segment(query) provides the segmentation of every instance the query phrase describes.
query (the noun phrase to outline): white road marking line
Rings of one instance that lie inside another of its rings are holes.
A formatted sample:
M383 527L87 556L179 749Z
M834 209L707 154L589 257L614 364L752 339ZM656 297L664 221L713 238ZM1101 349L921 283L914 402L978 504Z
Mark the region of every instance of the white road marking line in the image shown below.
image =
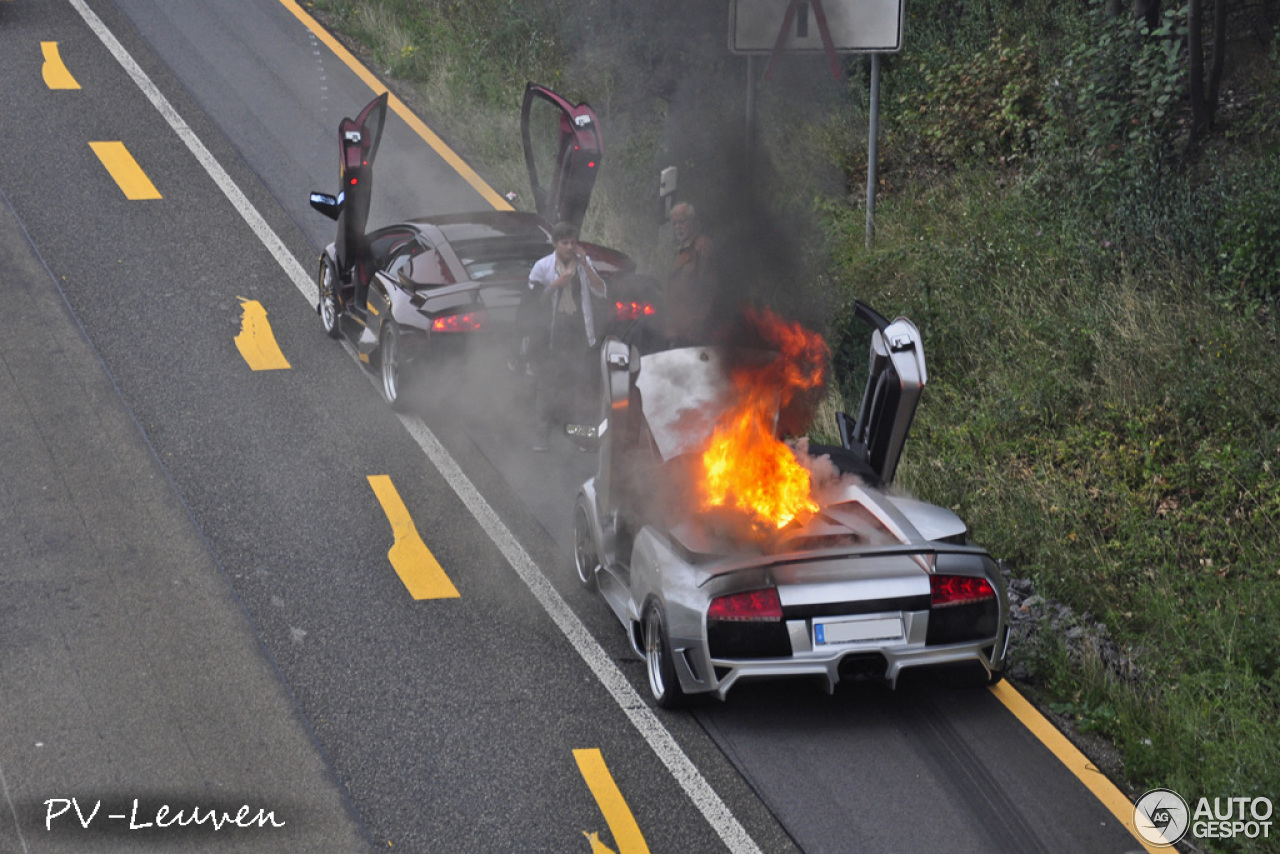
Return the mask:
M3 770L3 766L0 766L0 791L2 791L6 802L13 817L15 831L22 846L22 851L29 854L30 850L22 832L20 818L11 796Z
M400 414L402 423L550 616L702 814L732 852L761 852L756 844L672 736L547 579L537 565L428 427L419 418ZM68 0L175 131L311 305L317 303L318 290L297 260L223 168L95 13L81 0Z
M318 297L317 288L301 265L223 168L136 62L95 13L81 0L68 0L188 148L308 301L314 305Z
M418 418L402 414L398 417L475 518L479 521L503 555L583 659L716 832L732 852L760 852L758 847L644 700L635 690L510 531L425 424Z

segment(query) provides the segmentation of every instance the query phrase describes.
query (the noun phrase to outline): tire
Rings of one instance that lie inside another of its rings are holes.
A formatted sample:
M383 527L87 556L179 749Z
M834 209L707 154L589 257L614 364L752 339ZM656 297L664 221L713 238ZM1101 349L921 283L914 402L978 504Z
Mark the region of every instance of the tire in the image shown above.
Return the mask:
M646 609L642 622L646 669L651 693L656 704L661 708L670 709L682 707L688 700L680 685L675 670L664 614L660 604L652 601Z
M1004 670L993 672L988 671L976 662L970 662L966 665L943 669L925 678L932 678L935 684L951 689L964 690L974 690L993 686L1004 680Z
M404 371L399 359L399 334L394 325L388 324L381 333L378 359L379 383L385 400L396 412L403 412L406 408L404 389Z
M600 563L586 509L579 505L575 509L574 529L575 557L575 565L579 581L588 590L593 591L597 589L596 570Z
M337 276L332 264L327 259L322 257L317 279L319 296L317 309L323 328L329 337L336 339L340 337L340 331L338 319L339 312L336 293L337 283Z

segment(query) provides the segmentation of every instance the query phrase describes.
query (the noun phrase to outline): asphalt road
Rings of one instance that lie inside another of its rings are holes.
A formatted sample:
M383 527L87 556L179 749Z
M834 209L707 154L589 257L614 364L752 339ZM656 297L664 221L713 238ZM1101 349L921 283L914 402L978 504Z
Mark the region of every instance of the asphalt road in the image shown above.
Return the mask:
M298 284L261 240L264 228L308 275L333 224L306 208L306 191L335 189L336 124L375 94L280 2L90 2L88 7L246 198L235 204L71 2L0 1L0 257L11 318L3 343L0 622L0 849L19 851L150 849L497 851L594 851L590 833L614 851L796 850L1125 851L1139 847L1117 820L992 695L919 686L895 692L858 685L828 697L805 686L747 686L685 714L654 714L641 702L644 675L604 605L576 588L569 555L570 499L593 461L565 445L533 456L521 382L484 363L457 377L424 379L417 420L394 417L352 356L324 335ZM379 152L372 221L487 206L483 198L395 115ZM122 831L101 817L87 830L66 815L46 831L47 799L266 807L289 822L286 829ZM388 475L414 526L460 595L414 601L389 560L394 528L368 478ZM254 372L236 347L247 300L261 304L289 369ZM130 201L88 143L121 140L162 198ZM80 89L51 89L44 78L41 42L53 41ZM244 217L246 203L263 217L256 229Z

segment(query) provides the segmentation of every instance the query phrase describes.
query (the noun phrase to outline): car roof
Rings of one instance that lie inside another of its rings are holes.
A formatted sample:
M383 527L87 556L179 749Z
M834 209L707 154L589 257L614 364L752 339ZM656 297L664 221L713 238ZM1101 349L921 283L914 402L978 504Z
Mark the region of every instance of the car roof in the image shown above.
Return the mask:
M475 240L501 238L512 238L524 241L541 241L550 245L549 227L537 214L517 211L477 211L416 218L408 222L426 231L434 230L451 243Z

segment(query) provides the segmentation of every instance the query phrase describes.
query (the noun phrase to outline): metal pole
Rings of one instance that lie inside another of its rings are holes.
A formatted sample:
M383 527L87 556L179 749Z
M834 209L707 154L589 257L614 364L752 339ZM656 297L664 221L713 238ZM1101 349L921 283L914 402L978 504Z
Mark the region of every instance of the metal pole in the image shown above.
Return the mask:
M866 205L866 248L871 249L874 243L875 222L874 217L876 197L878 144L878 122L880 87L880 53L872 53L870 103L870 115L868 135L868 163Z
M745 130L745 139L747 155L749 161L753 156L756 114L756 62L757 58L755 54L748 54L747 59L746 123Z

